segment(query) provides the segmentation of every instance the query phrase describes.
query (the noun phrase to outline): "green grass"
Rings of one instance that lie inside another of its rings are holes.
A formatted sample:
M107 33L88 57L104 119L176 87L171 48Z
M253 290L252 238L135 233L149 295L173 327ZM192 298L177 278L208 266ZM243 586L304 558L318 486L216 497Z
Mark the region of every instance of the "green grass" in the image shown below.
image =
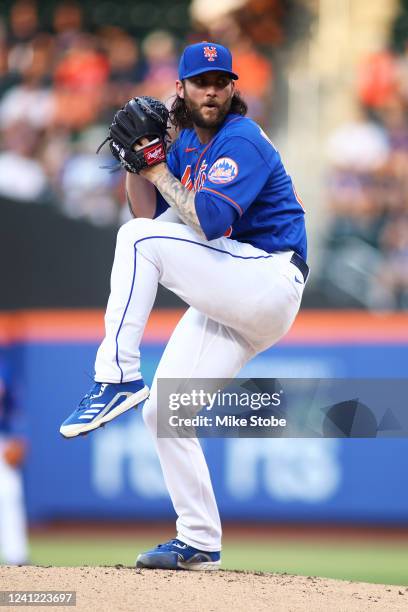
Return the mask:
M264 541L227 539L224 543L222 562L223 569L255 570L303 575L322 576L348 580L390 584L408 585L408 544L379 544L360 542L355 544L341 543L334 541L321 542L305 541L297 543L292 541L274 540ZM31 558L34 563L40 565L70 566L89 565L133 565L138 552L149 549L157 542L153 539L100 537L96 538L31 536Z

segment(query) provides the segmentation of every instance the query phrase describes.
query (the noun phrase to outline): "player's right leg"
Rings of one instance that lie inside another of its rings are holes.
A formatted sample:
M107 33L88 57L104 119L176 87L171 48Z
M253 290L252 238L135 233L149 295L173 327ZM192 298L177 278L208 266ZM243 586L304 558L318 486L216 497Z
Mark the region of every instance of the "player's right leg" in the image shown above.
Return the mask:
M155 442L165 481L177 516L177 538L139 555L137 562L138 567L175 569L179 568L197 570L218 569L220 562L221 540L221 523L206 461L198 438L177 438L172 430L167 437L163 437L168 405L158 405L157 382L160 378L182 379L188 382L195 379L232 379L253 355L253 350L236 332L212 320L191 307L180 320L167 345L156 372L150 396L143 409L144 421ZM157 419L162 417L159 438L157 434Z

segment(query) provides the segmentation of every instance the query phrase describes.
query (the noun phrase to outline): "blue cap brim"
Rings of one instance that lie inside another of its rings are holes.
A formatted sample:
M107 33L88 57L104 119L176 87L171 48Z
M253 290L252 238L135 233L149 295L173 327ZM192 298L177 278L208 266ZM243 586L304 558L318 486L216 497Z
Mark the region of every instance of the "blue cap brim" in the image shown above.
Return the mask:
M209 67L204 70L201 68L191 71L187 74L183 75L182 79L181 80L209 72L214 71L224 72L230 75L233 80L237 80L239 79L238 75L226 69L219 67L213 66L215 67Z

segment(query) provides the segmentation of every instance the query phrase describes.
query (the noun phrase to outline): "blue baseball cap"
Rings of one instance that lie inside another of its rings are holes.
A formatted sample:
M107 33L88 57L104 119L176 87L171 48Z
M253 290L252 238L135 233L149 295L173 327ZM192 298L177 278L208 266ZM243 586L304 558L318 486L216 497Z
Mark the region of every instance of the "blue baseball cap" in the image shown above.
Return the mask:
M232 56L229 49L219 44L204 41L199 43L191 45L185 48L179 62L179 79L182 80L203 73L211 71L220 71L228 73L235 81L239 76L232 71Z

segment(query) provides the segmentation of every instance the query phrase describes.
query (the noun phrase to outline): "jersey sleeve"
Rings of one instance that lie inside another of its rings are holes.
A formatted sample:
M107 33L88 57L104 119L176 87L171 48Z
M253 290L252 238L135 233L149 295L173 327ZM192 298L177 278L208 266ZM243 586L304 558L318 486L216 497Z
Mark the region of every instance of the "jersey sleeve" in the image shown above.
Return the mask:
M167 153L166 160L167 165L170 171L177 179L181 179L180 164L180 160L178 152L178 141L175 141L170 147Z
M172 174L178 179L180 179L180 162L178 154L178 148L175 142L170 148L167 153L166 162L169 169ZM153 218L157 218L159 216L169 208L169 205L157 189L156 187L156 210Z
M223 236L227 230L231 227L238 217L238 213L233 207L227 206L222 202L212 199L210 195L201 191L195 195L195 209L202 229L207 239L212 240Z
M218 201L233 207L241 216L256 199L270 175L271 169L257 147L245 138L234 136L223 143L219 148L217 159L212 164L207 173L201 190L205 193Z

